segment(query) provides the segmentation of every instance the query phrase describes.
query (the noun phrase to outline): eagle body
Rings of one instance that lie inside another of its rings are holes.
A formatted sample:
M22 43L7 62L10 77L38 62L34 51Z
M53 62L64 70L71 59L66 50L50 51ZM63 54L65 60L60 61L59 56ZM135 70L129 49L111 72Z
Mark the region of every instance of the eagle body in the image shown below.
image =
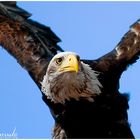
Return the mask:
M134 137L129 127L127 112L128 106L128 99L127 95L123 95L118 92L118 87L119 81L114 81L116 75L107 75L110 73L103 73L97 66L98 62L94 61L92 63L83 60L78 62L78 72L72 68L68 69L69 65L67 59L70 59L69 55L75 56L75 53L64 52L57 55L53 58L48 67L46 74L42 83L42 90L44 93L51 101L61 105L61 108L59 105L60 112L54 112L56 117L56 121L61 129L56 128L54 138L93 138L93 132L94 134L94 138L126 138L126 136L129 138L134 138ZM56 61L62 57L65 62L61 62L61 64L57 66ZM59 72L59 69L61 69L61 65L64 69L66 67L67 69ZM106 81L107 83L108 86L106 86ZM80 58L78 55L78 59ZM77 59L77 57L74 58ZM109 86L112 85L112 87Z
M80 102L73 100L65 105L67 106L61 109L64 111L56 118L56 119L58 123L55 128L53 138L86 138L84 139L95 138L134 138L134 137L129 127L129 125L127 121L127 111L126 111L128 106L126 98L120 95L120 96L116 97L115 99L112 97L107 97L103 96L97 97L94 98L94 102L89 102L86 100L80 100ZM119 100L119 108L117 108L118 106L118 102ZM119 111L114 111L114 109ZM107 100L105 102L104 98L105 99ZM121 97L121 102L120 100ZM122 106L123 103L123 108Z
M134 137L129 124L127 110L129 108L128 103L128 95L119 92L119 79L124 71L139 58L140 50L140 22L139 20L134 23L113 50L106 54L95 60L82 60L78 54L71 52L63 52L63 49L56 44L61 41L50 28L35 21L30 19L31 14L17 6L15 2L0 2L0 45L11 54L23 68L25 68L40 90L42 95L43 100L49 108L52 115L55 121L55 124L52 138L134 138ZM58 51L61 52L57 54Z

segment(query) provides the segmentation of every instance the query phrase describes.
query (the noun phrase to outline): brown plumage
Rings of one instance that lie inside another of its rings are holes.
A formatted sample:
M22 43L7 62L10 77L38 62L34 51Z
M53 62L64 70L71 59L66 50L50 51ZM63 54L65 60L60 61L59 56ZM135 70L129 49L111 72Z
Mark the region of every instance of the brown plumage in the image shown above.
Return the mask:
M43 70L47 67L49 60L53 57L51 56L55 55L58 50L61 51L63 50L56 44L61 40L49 29L50 28L33 21L29 19L26 19L31 15L16 6L16 3L10 3L10 6L16 11L17 9L20 14L14 13L14 12L6 7L9 3L7 2L1 2L0 4L4 6L6 8L4 15L2 12L2 8L1 6L0 25L0 42L3 47L12 55L13 55L24 68L27 69L37 84L39 84L42 78ZM17 14L17 16L13 15ZM9 44L10 41L10 46Z
M98 72L98 80L101 85L101 92L97 96L91 97L94 100L86 100L86 95L81 98L77 97L74 92L72 96L71 96L64 101L59 101L60 97L59 96L58 100L47 98L47 94L42 93L43 98L44 102L48 105L53 116L55 120L55 126L54 131L53 138L134 138L129 125L128 120L127 113L128 105L128 101L126 96L121 94L118 90L119 86L119 79L122 73L128 66L136 61L140 52L140 21L137 21L124 36L121 40L117 47L107 54L96 60L80 60L84 63L88 65L92 70ZM30 15L29 13L18 7L17 7L15 2L0 2L0 43L11 55L15 57L20 65L27 70L41 91L42 85L41 83L46 73L49 62L54 55L59 51L63 51L57 44L60 40L49 28L36 22L29 19Z

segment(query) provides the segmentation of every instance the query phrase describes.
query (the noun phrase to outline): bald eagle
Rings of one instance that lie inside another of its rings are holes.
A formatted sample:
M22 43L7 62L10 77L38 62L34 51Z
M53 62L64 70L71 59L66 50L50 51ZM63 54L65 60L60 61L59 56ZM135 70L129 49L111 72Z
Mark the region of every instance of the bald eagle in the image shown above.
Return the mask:
M18 7L15 2L0 2L0 43L4 49L5 49L18 60L19 64L26 69L41 91L43 100L48 106L55 121L55 125L53 133L53 138L135 138L129 126L127 111L128 107L128 99L127 95L119 93L119 80L122 73L128 66L137 61L140 51L140 21L138 21L132 25L130 29L124 36L116 47L109 53L95 60L82 60L78 54L71 52L64 52L57 44L60 40L52 31L49 27L48 27L28 18L32 15L26 11ZM61 52L57 54L58 50Z

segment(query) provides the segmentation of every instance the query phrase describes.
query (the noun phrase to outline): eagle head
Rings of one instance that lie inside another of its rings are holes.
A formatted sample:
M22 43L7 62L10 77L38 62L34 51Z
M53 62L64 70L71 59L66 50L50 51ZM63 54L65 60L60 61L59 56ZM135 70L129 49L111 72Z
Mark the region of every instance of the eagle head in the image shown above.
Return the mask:
M94 96L100 94L101 92L100 88L102 87L98 79L98 73L91 69L89 65L86 64L81 61L79 55L73 52L63 52L54 56L50 62L47 69L46 74L45 74L42 82L41 83L42 87L41 88L42 92L50 99L54 102L56 103L60 103L64 104L66 100L68 101L72 99L79 100L83 98L84 99L86 99L90 101L94 101Z

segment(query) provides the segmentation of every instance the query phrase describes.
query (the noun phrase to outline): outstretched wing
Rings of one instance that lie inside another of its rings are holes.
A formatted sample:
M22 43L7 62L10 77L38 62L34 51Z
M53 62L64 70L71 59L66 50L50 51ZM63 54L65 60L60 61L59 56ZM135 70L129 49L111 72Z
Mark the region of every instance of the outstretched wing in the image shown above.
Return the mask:
M123 37L116 47L110 52L105 55L94 61L85 61L88 63L92 66L93 64L94 69L98 70L102 72L108 72L113 71L114 74L116 71L119 77L121 74L127 67L128 66L133 63L139 58L140 50L140 20L139 20L131 26L130 29Z
M40 24L28 18L32 15L31 14L20 8L16 5L16 2L0 2L0 42L1 46L5 49L13 56L17 59L21 66L25 68L29 73L38 86L40 87L40 83L43 77L43 74L45 74L47 66L50 60L57 52L58 51L63 51L57 44L60 40L51 30L49 27Z
M127 67L127 66L135 62L139 58L140 50L140 20L139 20L133 24L130 28L130 29L123 37L116 47L109 53L98 59L97 62L98 62L97 67L105 71L116 70L120 72L120 75Z

